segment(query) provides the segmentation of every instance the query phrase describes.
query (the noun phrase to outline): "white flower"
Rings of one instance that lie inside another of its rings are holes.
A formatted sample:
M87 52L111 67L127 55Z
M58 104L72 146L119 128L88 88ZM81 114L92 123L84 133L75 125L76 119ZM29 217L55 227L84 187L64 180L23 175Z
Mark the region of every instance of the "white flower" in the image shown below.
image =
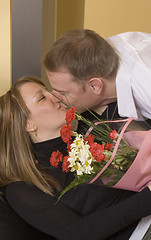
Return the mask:
M93 173L93 167L91 167L91 165L92 159L91 161L87 160L85 162L84 168L84 172L85 174L89 174Z
M72 172L76 171L77 175L82 175L83 173L87 174L91 174L93 172L93 168L91 165L94 160L93 156L92 155L89 150L90 146L86 143L84 142L82 134L81 136L79 133L71 145L71 150L69 153L69 159L68 157L69 165L70 169L71 167L71 172Z

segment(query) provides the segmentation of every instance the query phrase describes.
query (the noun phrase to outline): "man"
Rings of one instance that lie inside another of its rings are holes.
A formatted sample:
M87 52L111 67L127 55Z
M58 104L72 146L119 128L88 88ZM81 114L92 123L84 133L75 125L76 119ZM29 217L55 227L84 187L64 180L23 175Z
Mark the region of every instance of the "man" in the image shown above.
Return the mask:
M44 62L48 78L53 90L53 101L61 101L60 103L62 108L66 107L62 102L69 104L78 108L78 111L82 113L86 110L85 106L95 111L105 119L106 119L110 113L109 119L112 119L112 113L122 117L129 117L133 116L136 119L151 119L151 96L150 92L151 86L151 34L136 32L123 33L109 38L105 40L93 31L84 29L69 32L60 37L52 46L45 56ZM144 231L139 224L137 231L132 236L132 240L136 239L135 235L140 228L141 228L142 237L148 227L148 224ZM118 102L118 112L114 111L114 108ZM109 111L106 111L108 105L110 106Z
M85 111L85 107L92 109L101 115L109 103L118 102L118 112L121 117L133 117L136 119L151 119L151 96L150 92L151 86L151 34L136 32L130 32L124 33L111 37L106 40L91 30L82 29L69 32L60 37L52 46L46 55L44 62L49 80L53 89L52 93L57 97L52 99L59 102L58 98L64 102L77 107L80 113L81 112ZM65 107L65 106L62 102L60 106Z

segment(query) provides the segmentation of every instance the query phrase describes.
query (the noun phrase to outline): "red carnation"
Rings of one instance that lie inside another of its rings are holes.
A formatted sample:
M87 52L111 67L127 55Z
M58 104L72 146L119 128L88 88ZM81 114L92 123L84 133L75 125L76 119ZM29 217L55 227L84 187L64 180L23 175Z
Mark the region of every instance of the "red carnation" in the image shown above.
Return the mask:
M112 143L108 144L110 143L106 143L104 147L105 150L111 151L111 150L113 146L113 144Z
M112 130L114 131L110 132L109 136L111 140L112 139L113 140L117 138L117 131L116 130Z
M63 171L67 172L68 173L70 171L69 164L68 160L69 156L65 156L64 159L62 166Z
M74 142L71 140L70 139L67 143L67 152L69 153L71 149L71 144Z
M72 122L75 118L75 111L78 109L74 108L71 108L67 111L66 116L66 122L69 124L73 123Z
M63 161L62 160L63 155L59 152L59 150L52 152L50 159L50 162L53 167L58 167L59 162Z
M63 125L63 126L60 131L61 136L63 141L66 143L70 140L71 140L72 131L71 130L72 126L70 125Z
M84 140L88 142L89 145L93 143L94 143L94 136L90 135L87 135L89 136L84 139Z
M90 145L90 151L92 155L97 162L99 162L106 159L106 157L103 152L104 152L104 144L101 145L95 142L94 143Z

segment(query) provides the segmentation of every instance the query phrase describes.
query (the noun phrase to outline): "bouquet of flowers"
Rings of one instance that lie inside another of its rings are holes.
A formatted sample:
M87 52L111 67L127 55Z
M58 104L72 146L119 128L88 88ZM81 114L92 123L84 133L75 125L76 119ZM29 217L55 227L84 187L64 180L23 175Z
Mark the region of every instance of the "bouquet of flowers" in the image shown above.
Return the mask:
M139 191L144 186L146 186L146 180L142 177L140 169L140 162L146 152L146 148L144 153L144 144L146 145L147 137L143 146L143 151L138 151L134 148L129 145L122 137L124 132L129 124L134 118L130 118L125 120L118 120L121 121L126 122L119 134L115 129L111 129L106 122L102 121L95 123L90 122L77 112L75 108L71 106L66 114L66 123L61 129L61 136L64 142L67 143L67 147L68 155L64 157L58 150L53 152L50 158L50 162L53 167L58 167L60 161L62 164L62 170L66 172L70 171L74 173L76 177L61 193L60 197L68 190L86 182L93 183L96 179L100 178L102 183L106 185L130 190ZM76 131L72 131L72 121L76 118L84 122L90 127L86 135L82 135L77 133ZM151 157L149 148L147 146L147 153L149 158ZM151 178L151 175L148 170L147 176L149 180L147 184ZM133 178L133 172L135 172L136 180L132 180ZM93 130L92 134L91 134L92 128Z

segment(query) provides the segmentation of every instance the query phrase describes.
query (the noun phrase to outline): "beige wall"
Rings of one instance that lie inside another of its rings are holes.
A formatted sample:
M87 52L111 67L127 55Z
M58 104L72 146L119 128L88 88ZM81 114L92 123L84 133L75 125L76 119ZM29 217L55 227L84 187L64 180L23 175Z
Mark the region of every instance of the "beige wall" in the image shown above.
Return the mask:
M68 31L79 28L83 28L84 24L84 4L85 0L43 0L43 10L42 31L42 59L44 58L45 54L53 42L60 36ZM47 77L45 72L45 68L42 63L42 78L49 89L49 85Z
M151 33L151 0L85 0L85 7L84 24L84 28L88 28L94 30L105 38L122 32L131 31L138 31L147 32Z
M4 94L9 88L11 84L11 64L10 45L10 0L0 0L0 41L0 51L1 55L0 62L0 95Z
M57 0L57 15L56 36L57 38L61 35L68 31L79 28L83 28L84 22L84 7L85 1L83 0Z

